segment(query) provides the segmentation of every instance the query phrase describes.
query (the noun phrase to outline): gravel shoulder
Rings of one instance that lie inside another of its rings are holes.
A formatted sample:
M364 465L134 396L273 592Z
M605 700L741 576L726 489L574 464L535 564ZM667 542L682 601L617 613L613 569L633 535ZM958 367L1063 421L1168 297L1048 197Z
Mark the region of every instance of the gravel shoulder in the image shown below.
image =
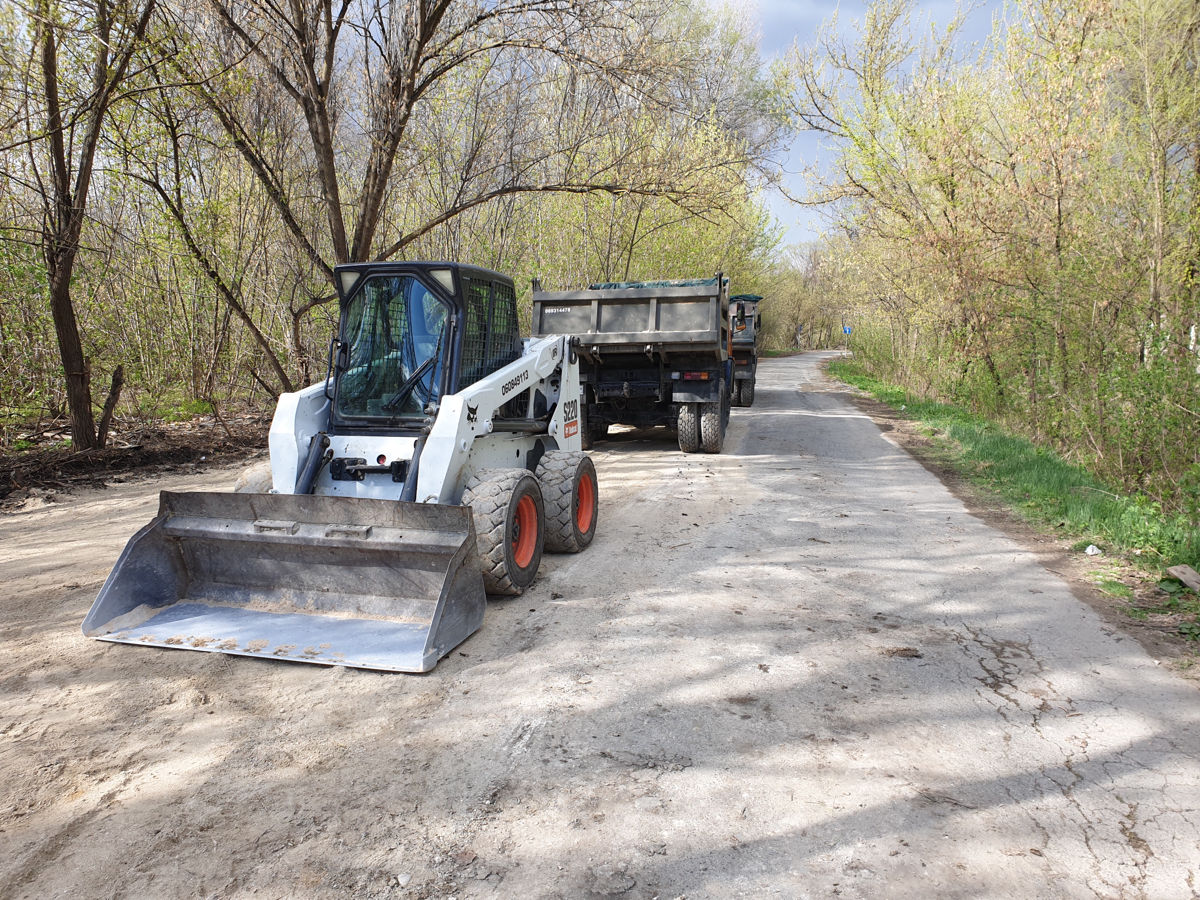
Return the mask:
M157 490L224 489L233 483L238 466L83 492L49 506L0 514L0 565L9 586L0 601L0 876L6 897L558 897L1196 896L1200 890L1200 710L1196 689L1082 601L1034 552L987 524L820 376L821 353L763 361L755 407L734 411L725 453L681 455L665 430L628 431L597 447L602 516L595 544L579 556L546 556L541 578L523 597L490 603L482 630L426 676L404 676L94 642L78 626L125 540L155 512Z

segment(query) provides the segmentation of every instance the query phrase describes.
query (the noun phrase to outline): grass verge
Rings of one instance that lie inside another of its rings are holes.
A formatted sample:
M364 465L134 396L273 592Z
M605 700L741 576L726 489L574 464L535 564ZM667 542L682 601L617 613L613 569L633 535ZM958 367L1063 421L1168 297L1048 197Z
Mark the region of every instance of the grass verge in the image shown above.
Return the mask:
M1124 557L1147 574L1160 577L1156 596L1164 599L1156 606L1132 606L1131 615L1156 613L1183 616L1178 632L1187 639L1200 642L1200 596L1174 579L1162 577L1166 567L1182 563L1200 570L1200 530L1182 518L1166 515L1158 504L1145 497L1124 495L1103 484L1084 469L961 408L916 398L902 389L873 379L849 360L831 360L828 370L837 378L863 390L919 424L935 444L940 461L999 498L1034 524L1051 527L1057 534L1076 539L1074 549L1083 550L1091 545ZM1100 588L1114 597L1120 593L1107 581Z

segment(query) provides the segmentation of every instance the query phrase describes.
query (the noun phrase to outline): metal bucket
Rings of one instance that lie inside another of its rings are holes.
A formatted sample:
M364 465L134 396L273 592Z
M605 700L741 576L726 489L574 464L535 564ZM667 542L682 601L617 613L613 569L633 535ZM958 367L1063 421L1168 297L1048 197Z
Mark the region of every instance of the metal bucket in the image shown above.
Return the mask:
M83 634L100 640L391 671L425 672L481 626L486 602L470 509L466 507L324 496L161 492L159 514L129 541L84 621Z

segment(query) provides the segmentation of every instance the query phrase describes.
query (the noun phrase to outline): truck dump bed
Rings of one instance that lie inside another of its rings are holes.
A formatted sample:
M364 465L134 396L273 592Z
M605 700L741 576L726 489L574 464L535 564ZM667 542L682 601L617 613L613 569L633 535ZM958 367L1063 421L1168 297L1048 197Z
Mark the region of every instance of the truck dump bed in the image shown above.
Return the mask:
M578 336L583 346L598 352L632 350L641 353L647 346L662 352L711 353L715 359L723 359L728 346L728 294L720 278L693 281L616 283L595 285L584 291L550 292L535 290L533 294L532 335L567 334Z

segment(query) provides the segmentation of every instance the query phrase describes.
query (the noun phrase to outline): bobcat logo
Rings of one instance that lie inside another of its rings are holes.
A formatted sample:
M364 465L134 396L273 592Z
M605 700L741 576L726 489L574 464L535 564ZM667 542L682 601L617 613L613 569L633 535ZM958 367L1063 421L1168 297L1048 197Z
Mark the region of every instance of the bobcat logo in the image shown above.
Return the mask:
M466 417L468 423L475 423L477 420L478 404L472 406L468 403L466 407L467 416Z

